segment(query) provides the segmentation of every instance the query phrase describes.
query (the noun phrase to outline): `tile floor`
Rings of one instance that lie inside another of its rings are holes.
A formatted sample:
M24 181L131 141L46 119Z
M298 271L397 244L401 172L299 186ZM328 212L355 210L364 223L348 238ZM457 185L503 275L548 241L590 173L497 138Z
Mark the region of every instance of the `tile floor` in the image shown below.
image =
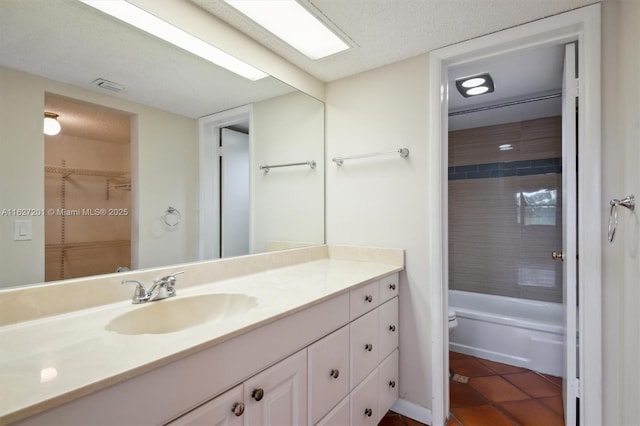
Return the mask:
M562 378L538 373L525 369L453 352L450 352L450 366L453 372L471 378L467 384L450 381L450 406L451 416L447 426L564 426L562 396ZM377 426L421 426L423 424L390 411Z

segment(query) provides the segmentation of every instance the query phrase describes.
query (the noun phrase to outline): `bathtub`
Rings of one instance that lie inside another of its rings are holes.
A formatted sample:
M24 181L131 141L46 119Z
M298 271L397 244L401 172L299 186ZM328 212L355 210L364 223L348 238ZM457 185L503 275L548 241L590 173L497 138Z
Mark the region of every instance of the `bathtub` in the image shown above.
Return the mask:
M557 376L562 376L564 335L563 308L561 303L542 302L530 300L454 290L449 290L449 308L456 311L458 325L450 336L450 350Z

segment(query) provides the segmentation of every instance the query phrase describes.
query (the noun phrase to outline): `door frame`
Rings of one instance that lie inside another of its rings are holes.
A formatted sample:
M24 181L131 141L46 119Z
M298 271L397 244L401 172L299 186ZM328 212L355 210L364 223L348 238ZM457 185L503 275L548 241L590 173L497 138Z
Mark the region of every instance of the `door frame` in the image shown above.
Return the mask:
M202 117L198 119L199 145L198 232L198 260L208 260L220 258L219 246L220 234L219 224L220 216L220 170L218 161L220 140L219 129L237 124L249 119L249 157L253 158L253 109L251 104L239 107ZM252 182L253 171L250 167L250 182ZM250 208L250 223L252 224L251 212Z
M447 317L448 297L448 112L447 73L448 67L525 48L578 41L578 60L580 73L578 138L580 147L580 159L578 167L578 250L580 257L577 275L581 290L579 296L579 328L580 342L578 371L582 373L579 394L581 401L579 414L580 424L602 424L602 318L601 295L602 273L601 261L602 241L601 204L601 91L600 87L601 45L601 4L595 4L467 41L430 52L429 86L430 90L429 176L428 193L430 205L437 206L428 220L430 277L432 302L431 325L432 356L431 361L432 392L431 425L445 425L449 411L448 350L448 321Z

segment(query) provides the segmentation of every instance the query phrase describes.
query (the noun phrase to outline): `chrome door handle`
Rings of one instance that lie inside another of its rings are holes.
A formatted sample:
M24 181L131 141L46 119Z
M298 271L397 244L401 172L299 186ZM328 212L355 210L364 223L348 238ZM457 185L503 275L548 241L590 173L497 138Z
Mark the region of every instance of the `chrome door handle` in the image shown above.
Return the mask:
M552 254L552 259L555 260L559 260L564 261L565 257L565 255L563 252L559 252L553 251Z

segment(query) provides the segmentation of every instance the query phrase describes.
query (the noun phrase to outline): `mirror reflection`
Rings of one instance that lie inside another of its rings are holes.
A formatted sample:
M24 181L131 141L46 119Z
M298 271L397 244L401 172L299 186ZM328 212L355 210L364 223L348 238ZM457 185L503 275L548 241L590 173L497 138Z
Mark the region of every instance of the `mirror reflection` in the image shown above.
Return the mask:
M269 76L252 82L73 0L3 0L0 4L0 238L0 288L133 269L140 269L307 245L324 243L324 105L319 101ZM55 115L61 131L53 136L43 134L45 111ZM283 167L264 172L260 165L315 161L316 167ZM243 139L241 155L234 155L234 138Z

